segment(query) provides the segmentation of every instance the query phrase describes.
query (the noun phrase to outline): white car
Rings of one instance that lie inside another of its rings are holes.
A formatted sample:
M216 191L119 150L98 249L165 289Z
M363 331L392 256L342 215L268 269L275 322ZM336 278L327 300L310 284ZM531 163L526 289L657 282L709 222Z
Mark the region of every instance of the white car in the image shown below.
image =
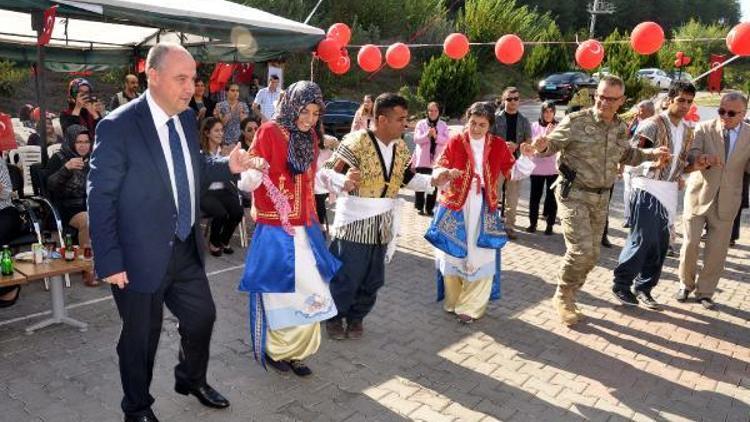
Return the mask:
M655 68L647 68L641 69L637 72L638 77L647 79L651 85L660 89L668 89L672 82L672 80L663 70Z

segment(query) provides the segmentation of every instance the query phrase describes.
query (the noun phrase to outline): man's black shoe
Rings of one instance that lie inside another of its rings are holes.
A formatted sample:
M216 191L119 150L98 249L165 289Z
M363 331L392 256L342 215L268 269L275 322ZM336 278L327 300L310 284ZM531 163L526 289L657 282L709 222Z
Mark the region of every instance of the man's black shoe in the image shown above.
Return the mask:
M554 233L553 229L553 225L547 225L544 232L545 235L551 235Z
M141 416L126 416L124 419L125 422L159 422L159 420L153 415L143 415Z
M647 308L653 310L657 310L661 309L659 303L655 301L653 297L649 293L641 291L636 291L636 296L639 301Z
M538 230L537 229L536 225L531 225L527 227L526 230L529 233L534 233Z
M638 300L634 294L630 291L617 289L613 289L613 293L618 300L622 305L631 306L636 306L639 304Z
M228 407L230 404L228 400L207 384L197 387L191 387L178 383L175 386L175 391L179 394L185 395L192 394L205 406L219 409Z
M686 302L688 298L690 293L688 290L684 289L680 289L675 295L674 297L678 302L682 303Z
M612 246L612 245L608 238L606 236L601 238L601 245L606 248L611 248Z
M712 299L704 297L698 299L699 303L706 309L710 309L709 310L714 308L715 304Z

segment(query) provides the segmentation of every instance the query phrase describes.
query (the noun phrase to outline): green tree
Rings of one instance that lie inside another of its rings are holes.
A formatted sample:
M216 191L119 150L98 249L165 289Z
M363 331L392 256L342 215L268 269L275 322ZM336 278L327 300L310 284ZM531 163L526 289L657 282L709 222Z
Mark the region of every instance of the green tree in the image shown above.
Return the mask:
M649 58L640 55L633 50L628 42L629 35L616 30L605 39L606 44L604 65L609 69L609 72L622 78L625 84L625 94L628 98L626 104L633 104L643 99L653 96L658 91L650 86L647 82L640 80L637 76L638 71Z
M451 116L459 116L478 97L480 83L476 56L469 54L464 59L454 60L443 55L433 57L424 66L417 91L417 95L427 102L436 101L442 105L445 114Z
M524 62L524 71L528 76L533 77L542 76L550 73L568 70L571 65L571 55L569 50L565 45L555 44L539 44L531 47L530 53L528 53ZM562 35L556 23L550 22L549 26L538 36L538 41L559 41L563 39Z
M703 24L694 20L673 30L672 39L682 41L665 43L658 53L658 62L661 68L665 70L676 69L674 65L676 51L681 51L691 59L690 64L682 69L695 76L709 69L709 61L711 53L720 54L728 54L724 39L729 29L719 24ZM703 79L698 82L699 86L704 86L706 81ZM718 40L711 41L701 40L708 38L718 38Z
M14 62L6 60L0 60L0 96L5 97L13 97L16 91L16 88L20 82L24 81L28 76L28 71L21 68L18 68Z
M597 19L596 36L609 33L616 29L629 32L637 24L644 21L655 21L661 24L666 33L694 19L703 23L722 22L726 25L732 26L740 21L740 0L658 0L609 0L615 8L615 13L611 15L602 15ZM588 29L590 16L585 10L585 5L591 1L529 0L518 0L519 4L551 13L560 26L563 32L584 28Z

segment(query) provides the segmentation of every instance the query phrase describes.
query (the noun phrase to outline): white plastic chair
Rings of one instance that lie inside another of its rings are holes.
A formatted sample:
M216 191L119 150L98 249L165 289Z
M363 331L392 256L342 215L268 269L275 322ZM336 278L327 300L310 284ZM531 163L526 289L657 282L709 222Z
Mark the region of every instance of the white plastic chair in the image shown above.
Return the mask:
M50 158L57 153L61 149L62 145L61 143L54 143L56 144L52 144L47 147L47 154Z
M42 159L40 146L32 145L26 145L10 151L9 154L10 163L18 166L22 169L24 180L24 194L30 196L34 194L30 172L30 167L32 164L41 163Z

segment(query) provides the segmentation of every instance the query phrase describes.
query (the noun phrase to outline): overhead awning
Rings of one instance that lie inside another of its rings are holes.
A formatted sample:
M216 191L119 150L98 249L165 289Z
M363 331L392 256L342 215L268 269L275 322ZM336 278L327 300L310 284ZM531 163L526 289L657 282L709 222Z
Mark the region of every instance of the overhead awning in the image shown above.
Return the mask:
M56 22L50 43L45 50L46 62L88 65L124 65L133 62L134 56L143 57L150 46L160 40L180 42L190 50L199 62L230 61L261 61L276 57L286 52L312 49L325 35L323 30L262 11L224 0L102 0L98 1L0 0L0 56L19 62L32 62L36 60L36 32L31 29L31 12L44 10L56 4L58 8Z

